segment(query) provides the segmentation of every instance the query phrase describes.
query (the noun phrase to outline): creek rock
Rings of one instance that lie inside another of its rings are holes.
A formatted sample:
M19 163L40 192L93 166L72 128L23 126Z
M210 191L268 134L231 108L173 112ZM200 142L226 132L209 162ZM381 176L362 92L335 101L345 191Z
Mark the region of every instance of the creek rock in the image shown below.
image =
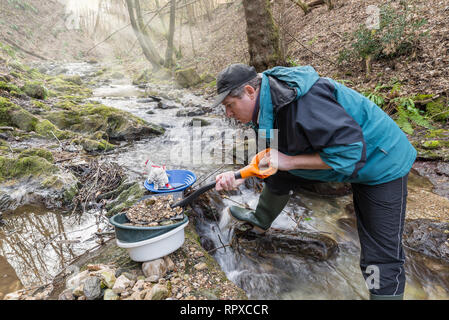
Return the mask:
M83 138L79 139L75 139L71 142L77 145L81 145L84 150L89 153L93 153L98 152L113 150L116 146L112 144L103 139L100 139L99 141L86 138Z
M66 282L66 286L68 289L72 289L72 290L80 286L89 276L89 271L85 270L85 271L79 273L69 278Z
M338 243L332 238L321 233L300 231L293 231L271 228L263 234L258 234L248 229L242 224L236 226L232 240L233 248L241 248L247 251L256 253L263 252L281 254L290 254L312 258L317 261L324 261L333 257L338 252Z
M195 269L199 271L201 271L207 269L207 264L203 262L199 263L195 265L194 266Z
M160 284L157 284L152 287L151 291L147 293L144 299L147 300L162 300L168 297L168 290L165 286Z
M3 211L12 210L16 209L19 205L17 202L17 200L11 197L11 196L8 192L0 191L0 212Z
M125 180L119 187L110 194L110 196L117 196L116 199L108 203L105 207L107 211L106 217L110 217L118 213L131 206L141 199L146 191L142 184L138 182L130 182Z
M170 272L175 270L175 265L171 258L168 256L167 256L163 257L163 258L168 271L170 271Z
M132 84L134 85L138 85L145 84L151 81L152 75L151 71L149 69L145 69L139 76L132 80Z
M119 294L123 293L126 289L133 286L134 285L134 281L129 279L124 275L122 273L116 280L112 289L114 293Z
M28 96L32 98L43 100L45 100L46 99L48 95L48 91L43 85L38 82L28 82L22 87L22 91Z
M101 270L99 273L105 286L112 289L115 283L116 279L114 272L115 271L109 270Z
M37 177L44 174L49 174L58 172L59 169L51 163L46 160L46 159L36 155L26 156L19 158L12 158L0 156L0 166L2 169L0 173L0 181L10 179L16 179L30 176Z
M194 107L192 108L186 108L178 111L176 114L177 117L192 117L201 116L206 114L212 111L212 108L208 107Z
M75 296L73 294L71 289L66 289L58 296L58 300L75 300Z
M179 105L171 101L166 100L162 100L158 102L157 107L157 108L165 110L166 109L170 109L179 108Z
M72 107L68 110L48 112L42 116L47 119L61 130L68 130L83 133L94 133L98 131L104 131L110 139L122 141L125 140L134 140L149 136L155 136L163 134L166 131L158 125L149 123L127 112L114 108L98 104L86 104L81 106Z
M146 277L157 276L161 278L165 275L167 271L167 267L165 262L164 259L155 259L157 260L148 261L143 263L142 266L142 270L145 276Z
M83 290L84 296L85 296L87 300L96 300L102 297L101 278L96 276L90 276L84 281Z
M0 126L10 126L18 128L25 131L34 131L39 120L29 112L23 108L13 103L8 99L0 96Z
M67 131L61 130L59 129L52 123L49 120L45 119L36 124L35 132L39 135L45 138L50 139L54 139L55 136L59 139L61 140L69 138L74 135L73 134Z
M110 76L114 79L119 80L125 78L124 74L123 74L119 72L115 72Z
M427 219L414 219L412 220L406 220L403 237L403 241L406 246L411 248L414 250L426 255L449 261L449 222Z
M178 84L183 87L186 88L193 86L201 82L201 79L197 72L196 72L194 68L185 68L187 69L183 69L175 71L175 79Z
M114 291L110 289L106 289L104 293L103 301L104 300L119 300L119 296L118 295L114 293Z
M449 119L449 100L448 100L443 97L441 97L436 100L430 102L426 104L426 110L427 114L431 116L434 120L438 121L445 122Z

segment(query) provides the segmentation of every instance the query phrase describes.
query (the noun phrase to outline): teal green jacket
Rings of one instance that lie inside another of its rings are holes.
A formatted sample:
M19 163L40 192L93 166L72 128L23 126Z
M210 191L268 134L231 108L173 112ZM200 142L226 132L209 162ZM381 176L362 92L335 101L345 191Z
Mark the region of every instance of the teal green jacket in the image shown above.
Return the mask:
M278 129L278 148L280 152L291 155L314 153L318 152L323 161L333 169L324 170L291 170L290 173L311 180L347 182L374 185L391 181L401 177L408 173L416 158L417 153L402 130L395 123L381 108L359 93L331 79L320 77L311 66L293 67L295 68L277 67L263 72L260 94L260 109L258 119L258 134L270 138L270 129Z

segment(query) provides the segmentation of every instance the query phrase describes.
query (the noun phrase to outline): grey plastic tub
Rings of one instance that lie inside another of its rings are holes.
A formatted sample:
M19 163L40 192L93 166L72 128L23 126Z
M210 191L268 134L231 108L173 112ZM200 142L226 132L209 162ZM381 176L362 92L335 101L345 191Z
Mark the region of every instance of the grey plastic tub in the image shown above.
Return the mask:
M120 240L122 242L137 242L153 238L161 235L169 231L178 227L184 223L188 222L188 217L184 215L184 219L181 221L170 225L164 226L148 227L130 226L125 224L130 222L125 213L119 213L110 218L109 221L115 228L116 239ZM166 196L167 193L163 194L158 194L146 196L139 200L139 202L147 199L153 197L162 196ZM181 192L175 192L173 194L175 201L181 198L183 193Z

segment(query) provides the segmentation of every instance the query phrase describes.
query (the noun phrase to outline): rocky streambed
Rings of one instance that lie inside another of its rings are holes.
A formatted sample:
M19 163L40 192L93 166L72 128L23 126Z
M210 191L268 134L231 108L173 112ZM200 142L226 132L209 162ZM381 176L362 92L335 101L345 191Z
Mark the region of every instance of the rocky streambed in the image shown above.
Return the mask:
M145 264L132 262L124 249L116 247L108 217L132 205L148 192L143 188L145 160L166 165L168 169L190 169L198 176L197 186L214 178L213 173L238 168L232 165L203 164L173 156L173 152L184 147L187 135L191 135L192 121L198 121L219 136L231 125L202 97L163 80L150 84L147 78L133 84L124 76L96 65L84 64L67 64L62 67L50 65L18 72L23 78L10 79L15 83L28 82L27 73L44 82L49 91L46 99L29 98L19 86L13 88L10 80L7 89L2 91L2 102L1 157L9 170L3 170L0 199L3 223L0 229L0 266L9 280L2 279L0 291L9 299L240 299L244 298L301 299L367 299L366 288L358 268L358 242L352 210L350 188L346 185L332 184L297 191L273 225L276 229L268 242L241 233L239 245L235 245L236 233L225 211L229 205L240 204L255 208L261 181L251 180L234 192L222 193L211 191L195 202L187 212L190 222L186 230L186 242L181 248L167 257ZM438 191L444 188L446 163L438 163L438 171L429 169L430 180L417 175L430 165L417 162L409 180L408 218L404 238L407 254L406 270L407 274L406 299L449 299L448 213L449 209L447 194ZM309 251L295 252L298 243L304 240ZM304 236L295 238L287 236L292 230L301 231ZM215 145L219 142L212 139L199 146ZM314 239L308 234L321 234Z

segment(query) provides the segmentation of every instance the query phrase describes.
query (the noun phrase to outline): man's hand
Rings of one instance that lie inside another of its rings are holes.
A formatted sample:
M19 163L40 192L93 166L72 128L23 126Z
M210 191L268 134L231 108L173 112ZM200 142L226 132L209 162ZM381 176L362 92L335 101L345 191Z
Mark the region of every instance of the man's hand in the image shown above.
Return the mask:
M244 179L235 179L234 173L233 171L230 171L223 173L216 176L216 187L215 187L217 191L224 190L228 190L226 191L232 190L236 188L244 182Z

